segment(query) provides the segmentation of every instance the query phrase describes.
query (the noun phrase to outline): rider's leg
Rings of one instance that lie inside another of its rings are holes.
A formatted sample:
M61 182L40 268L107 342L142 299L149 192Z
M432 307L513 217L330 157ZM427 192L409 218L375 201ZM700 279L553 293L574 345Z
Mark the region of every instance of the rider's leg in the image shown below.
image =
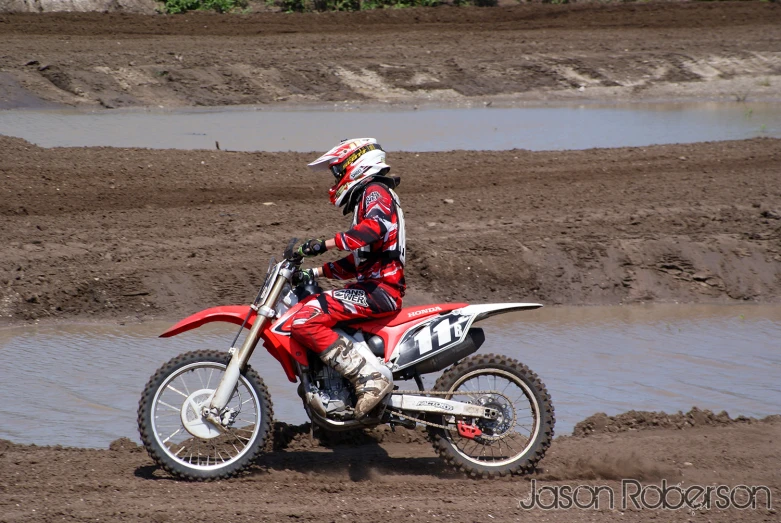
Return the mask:
M332 329L336 323L361 318L368 318L386 315L398 307L400 300L376 286L359 284L348 288L325 292L306 304L294 317L292 327L292 336L300 343L318 353L322 361L344 376L354 385L358 399L355 409L356 417L361 418L371 411L393 387L393 383L380 372L380 364L375 358L366 359L356 350L348 339L339 336Z

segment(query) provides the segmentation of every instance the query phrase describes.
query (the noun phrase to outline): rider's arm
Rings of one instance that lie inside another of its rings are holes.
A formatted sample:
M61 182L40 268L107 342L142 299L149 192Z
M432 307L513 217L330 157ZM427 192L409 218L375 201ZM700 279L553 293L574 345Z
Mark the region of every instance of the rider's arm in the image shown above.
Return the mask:
M364 193L363 218L347 232L337 233L333 239L326 242L326 248L330 248L329 245L332 241L333 246L341 250L353 251L374 243L385 237L392 222L392 209L393 201L389 190L380 184L373 184Z
M384 237L391 223L392 195L383 185L374 185L369 187L364 196L364 216L358 223L345 233L337 233L334 238L325 241L325 251L335 248L347 251L353 251L376 242ZM325 263L322 267L318 268L316 276L344 280L353 278L357 275L353 257L351 255L332 263Z
M316 269L316 276L320 277L324 277L332 279L345 280L355 278L357 274L352 254L351 254L335 262L328 262Z

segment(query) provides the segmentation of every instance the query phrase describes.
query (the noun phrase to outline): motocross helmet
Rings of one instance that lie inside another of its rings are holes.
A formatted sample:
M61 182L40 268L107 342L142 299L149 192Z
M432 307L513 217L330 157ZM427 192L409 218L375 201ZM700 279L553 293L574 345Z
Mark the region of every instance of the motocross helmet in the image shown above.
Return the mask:
M355 202L353 195L359 193L359 189L375 177L382 177L391 169L385 162L385 152L374 138L358 138L344 140L327 152L307 165L314 170L329 170L336 179L336 183L329 189L329 198L331 203L339 207L348 204L344 213L350 212Z

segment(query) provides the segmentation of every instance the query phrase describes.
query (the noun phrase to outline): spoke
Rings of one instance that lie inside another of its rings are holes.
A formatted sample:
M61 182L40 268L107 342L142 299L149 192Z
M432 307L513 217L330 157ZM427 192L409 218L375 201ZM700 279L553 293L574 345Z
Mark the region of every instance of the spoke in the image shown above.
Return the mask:
M243 405L247 403L248 402L253 401L254 398L251 397L241 403L241 405Z
M474 450L474 449L479 447L479 444L473 440L467 440L467 441L464 445L464 454L471 455ZM472 451L467 452L467 447L470 442L474 445Z
M185 374L180 375L181 380L185 390L189 397L190 393L189 389L187 386L185 376L186 372Z
M158 400L158 404L161 404L177 412L177 413L180 412L181 409L173 406L167 403L162 401L163 400Z
M525 402L531 403L531 402L524 392L517 399L512 402L514 404L521 400L522 399L526 400Z
M178 429L164 440L163 441L162 443L164 444L168 442L171 438L180 432L181 432L182 428L181 427Z
M189 396L189 394L186 394L178 390L169 384L165 387L186 398L190 397Z
M209 375L205 388L209 389L210 382L213 375L215 369L213 368L212 368Z
M174 454L177 458L179 454L184 450L185 450L186 447L182 446L183 447L180 447L179 451L178 451Z
M503 395L507 388L508 387L513 383L509 380L505 380L507 381L507 383L504 388L501 392Z
M515 454L517 454L514 447L507 441L505 441L505 445ZM511 439L509 438L504 438L507 439Z
M241 440L238 435L232 432L231 431L231 435L238 441L241 446L242 444L242 448L245 448L246 446L247 445L243 442ZM240 453L241 451L240 452L237 448L237 453ZM232 446L233 444L235 449L235 444L232 443Z

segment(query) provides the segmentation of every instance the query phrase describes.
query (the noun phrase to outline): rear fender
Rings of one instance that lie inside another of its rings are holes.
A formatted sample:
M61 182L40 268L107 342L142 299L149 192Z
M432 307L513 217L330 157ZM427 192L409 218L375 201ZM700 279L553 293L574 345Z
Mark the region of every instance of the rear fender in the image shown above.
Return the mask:
M390 355L385 358L390 362L395 373L416 365L433 357L443 354L452 349L457 348L466 340L471 327L474 323L495 315L513 311L532 310L543 306L539 304L529 303L500 303L491 304L468 305L451 311L447 313L425 318L421 321L412 325L406 324L398 326L405 329L402 333L394 333L399 341L397 345L386 348L386 354L390 351Z
M455 311L453 311L462 315L475 316L471 323L483 320L492 316L509 312L527 310L532 310L544 307L540 304L532 303L496 303L494 304L483 304L469 305Z

